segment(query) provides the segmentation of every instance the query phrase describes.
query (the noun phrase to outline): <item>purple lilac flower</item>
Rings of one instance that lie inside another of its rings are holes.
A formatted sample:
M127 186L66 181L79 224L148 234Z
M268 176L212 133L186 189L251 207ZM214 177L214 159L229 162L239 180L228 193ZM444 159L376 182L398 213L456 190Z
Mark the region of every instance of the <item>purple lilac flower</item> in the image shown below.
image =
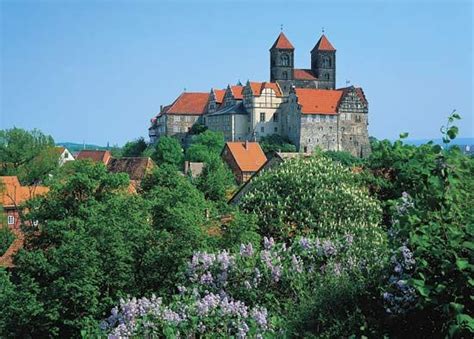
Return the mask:
M310 249L311 245L310 240L308 238L304 237L301 237L299 241L299 245L305 250L306 250Z
M218 254L217 257L217 261L220 263L222 271L223 270L227 270L231 264L232 262L233 257L229 255L229 252L225 250L224 250Z
M200 280L201 284L205 284L207 285L212 284L214 280L211 273L209 271L207 272L201 276Z
M336 249L333 243L329 240L324 240L322 246L324 253L327 256L331 256L335 254L336 253Z
M270 238L264 237L264 247L266 250L270 250L274 245L275 243L273 238L271 236Z
M251 257L253 254L254 253L252 244L250 243L246 245L245 244L241 244L240 251L241 256L246 257Z
M244 322L243 322L239 325L238 330L237 338L246 338L247 334L249 330L249 329L248 325Z
M212 293L210 293L200 300L199 299L196 303L198 314L199 315L204 316L202 315L206 315L210 312L215 308L216 308L220 301L220 297L219 296Z
M282 273L282 269L281 265L272 265L270 269L271 269L272 278L274 282L279 282Z
M298 257L293 254L292 257L292 266L293 270L299 273L303 272L302 271L302 266L301 261Z
M186 287L180 285L178 286L177 287L177 288L180 294L184 294L187 290Z
M268 328L267 327L267 312L266 308L261 307L257 307L252 310L251 315L255 321L258 325L260 327L264 329Z

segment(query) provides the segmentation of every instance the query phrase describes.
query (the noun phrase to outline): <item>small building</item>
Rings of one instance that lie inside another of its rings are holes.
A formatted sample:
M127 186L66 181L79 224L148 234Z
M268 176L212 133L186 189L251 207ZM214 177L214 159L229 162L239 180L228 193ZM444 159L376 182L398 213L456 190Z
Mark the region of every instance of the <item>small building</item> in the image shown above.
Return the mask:
M75 159L72 153L66 148L61 146L57 146L56 148L55 146L56 151L58 152L60 156L59 161L59 166L61 166L70 161L74 161Z
M84 160L88 159L93 161L94 162L101 162L106 165L107 165L109 161L111 158L111 152L107 150L82 150L76 155L76 160Z
M189 175L193 178L195 178L199 177L202 173L204 169L204 165L206 165L202 162L197 162L185 161L184 164L184 169L183 171L185 175Z
M111 173L125 173L129 175L130 183L129 192L135 192L138 190L142 180L144 179L146 175L150 173L156 166L152 159L148 157L127 157L123 158L110 158L107 164L107 170Z
M16 238L5 253L0 253L0 266L6 266L8 267L12 265L12 257L23 245L23 234L21 230L21 215L23 203L34 197L45 194L49 191L49 187L39 186L22 186L16 176L2 176L0 179L0 204L4 214L0 220L0 227L9 227ZM6 220L6 225L2 224L3 220Z
M265 154L258 143L245 141L246 142L227 142L221 154L221 156L228 165L234 174L238 183L244 183L256 172L260 169L267 160Z

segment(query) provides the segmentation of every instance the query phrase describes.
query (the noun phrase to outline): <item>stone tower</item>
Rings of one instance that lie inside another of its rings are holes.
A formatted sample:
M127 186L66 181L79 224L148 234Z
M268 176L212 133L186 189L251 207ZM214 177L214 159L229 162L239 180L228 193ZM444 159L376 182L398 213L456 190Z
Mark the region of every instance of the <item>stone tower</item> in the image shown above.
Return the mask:
M289 80L290 82L293 78L294 60L294 48L282 31L272 46L270 50L270 81L272 82Z
M317 77L318 81L318 87L322 89L335 89L336 81L336 50L329 41L324 34L323 34L314 47L311 52L311 67L313 74Z

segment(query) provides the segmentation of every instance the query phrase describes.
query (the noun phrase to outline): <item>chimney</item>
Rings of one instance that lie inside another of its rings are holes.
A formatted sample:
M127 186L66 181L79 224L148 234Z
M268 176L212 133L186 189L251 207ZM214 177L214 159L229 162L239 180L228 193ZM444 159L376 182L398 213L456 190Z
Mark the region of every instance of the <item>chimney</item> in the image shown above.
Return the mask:
M245 140L245 145L244 146L247 151L248 149L248 140Z
M160 105L160 114L163 110L163 105Z

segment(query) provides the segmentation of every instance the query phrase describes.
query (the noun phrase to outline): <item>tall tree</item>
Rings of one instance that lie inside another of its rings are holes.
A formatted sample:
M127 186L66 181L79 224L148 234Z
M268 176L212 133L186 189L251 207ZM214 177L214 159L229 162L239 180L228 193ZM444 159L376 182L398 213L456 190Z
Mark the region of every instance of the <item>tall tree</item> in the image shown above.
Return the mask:
M27 131L19 128L11 128L13 129L0 130L0 175L17 175L22 183L27 184L33 184L45 179L49 173L58 167L59 153L54 151L54 141L52 137L44 134L38 130Z
M155 147L155 150L152 156L153 160L155 160L158 165L167 164L173 165L177 168L181 168L183 161L184 156L183 154L183 150L180 143L174 138L166 136L160 138Z

